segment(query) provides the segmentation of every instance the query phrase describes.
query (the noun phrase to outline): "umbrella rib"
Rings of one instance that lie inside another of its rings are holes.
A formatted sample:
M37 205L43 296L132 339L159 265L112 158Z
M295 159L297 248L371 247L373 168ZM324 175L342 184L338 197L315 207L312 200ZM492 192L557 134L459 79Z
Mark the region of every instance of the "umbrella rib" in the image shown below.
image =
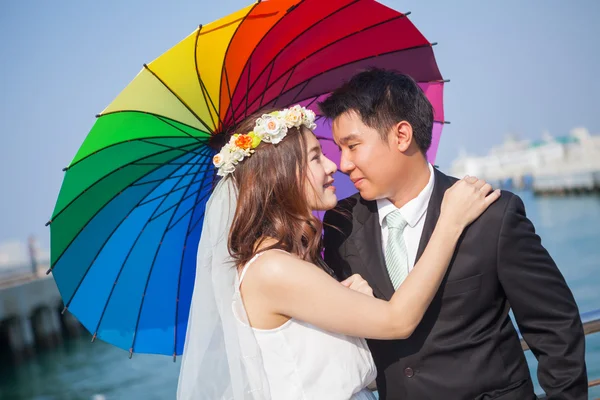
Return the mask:
M197 127L188 124L183 122L174 120L166 116L151 112L147 111L133 110L115 110L117 111L112 111L101 114L96 115L96 118L99 118L114 114L125 113L133 113L144 114L176 122L182 125L206 134L211 135L210 128L209 132L205 132ZM181 131L191 137L196 137L184 131ZM181 130L175 126L172 127Z
M185 138L182 136L178 137L170 136L155 136L153 137L145 137L132 139L119 142L113 143L95 151L87 155L79 160L63 170L66 171L70 170L81 162L107 149L111 148L115 146L121 145L132 142L144 141L148 139L172 139ZM181 148L173 147L174 150L180 150L187 153L193 153L193 151L187 150ZM209 140L205 138L204 142L197 142L202 145L206 145ZM180 147L185 147L193 145L196 146L196 144L187 144ZM159 146L164 147L157 143L150 143Z
M189 176L195 174L195 172L193 173L184 173L186 174L172 176L168 178L164 178L153 180L143 182L135 184L130 185L131 187L140 186L141 186L158 182L162 182L171 179L175 179L181 177ZM190 165L200 165L202 164L198 164L194 163L196 164L187 164Z
M247 64L248 65L247 84L248 91L250 86L251 66L252 64L250 58ZM244 119L247 118L248 106L248 92L246 92L245 96L244 94L245 102ZM232 104L231 107L233 107L234 106ZM233 112L233 108L232 109L232 114Z
M203 162L187 163L182 163L176 164L172 163L168 163L166 164L173 165L181 165L200 166L204 166L208 165L208 161L201 161ZM152 180L134 184L129 185L132 187L136 186L140 186L156 182L161 182L165 180L164 178L153 180ZM193 175L193 173L186 173L181 175L173 176L167 179L173 179L186 176Z
M195 207L207 198L211 194L210 192L196 200L192 207L191 207L174 223L167 227L167 230L170 230L174 228L189 212L193 211ZM192 194L193 197L193 195L201 193L201 191L214 184L214 180L213 182L208 182L211 184L209 185L203 181L203 179L201 187ZM188 196L188 198L190 197L192 196ZM210 175L205 175L208 176Z
M199 193L205 189L209 188L213 184L207 185L204 179L200 179L184 187L184 188L189 189L193 185L199 183L201 184L199 188L190 193L186 193L185 196L180 201L184 201L190 198ZM149 219L153 220L158 218L165 213L171 210L176 205L173 205L168 208L162 211L159 215L154 215ZM203 173L205 174L211 171L203 169L198 171L198 173ZM177 223L174 225L169 227L169 230L174 227ZM199 204L195 202L194 207Z
M205 210L200 217L189 230L188 234L192 232L203 218L204 218L205 214Z
M313 79L312 77L304 82L304 86L301 89L294 97L291 103L294 103L296 100L308 85Z
M147 114L156 117L169 125L185 134L187 136L195 139L201 144L206 144L210 138L197 137L188 133L165 120L171 120L167 117L162 116L155 114L146 112L125 110L121 110L104 114L100 116L105 116L113 114L122 113L126 112L129 113L136 113ZM120 144L128 142L126 141L114 143L100 149L93 153L86 156L66 168L69 169L73 167L87 158L102 150ZM128 140L129 141L133 141L141 139L147 139L152 138L156 139L161 138L176 138L179 136L152 136L150 137L145 137L132 139ZM179 122L177 122L183 125L187 126L192 129L197 130L203 133L204 132L195 127ZM207 133L209 135L211 134Z
M100 328L104 316L120 277L129 258L144 231L148 225L152 221L147 220L142 228L138 234L134 242L128 252L120 268L114 283L112 287L108 297L104 305L104 307L94 332L94 337L96 337L97 333ZM162 205L166 198L156 207L155 211Z
M158 166L167 165L203 165L203 166L207 165L208 161L203 160L201 161L193 162L195 163L177 161L177 162L173 161L165 162L156 162L152 163L146 162L135 162L134 165L160 165ZM209 148L209 152L206 153L208 154L198 154L203 156L204 157L208 156L211 152ZM197 153L192 153L195 154Z
M227 72L226 67L226 59L229 52L230 47L240 28L248 17L254 10L258 5L260 1L253 5L252 7L248 12L242 19L240 23L236 28L235 32L233 34L230 39L225 52L225 57L222 65L221 78L220 82L222 82L225 76L225 81L227 86L230 103L231 105L233 101L230 89L229 81ZM219 98L219 109L220 111L222 106L221 101L221 95ZM225 126L221 126L221 130L225 131ZM235 118L231 119L235 122ZM233 117L233 112L231 116Z
M195 136L176 126L163 117L162 116L154 115L157 118L164 123L179 131L183 133L187 136L196 140L201 144L205 144L208 143L209 139L207 138L202 138Z
M150 165L161 166L166 164L167 163L163 163L155 162L157 163L144 162L141 162L134 164L139 166L144 165ZM187 165L190 163L180 162L170 162L167 164L174 165Z
M185 242L182 250L182 254L180 262L177 291L177 295L175 305L175 310L174 333L174 338L173 357L175 362L177 348L177 324L179 315L178 310L179 312L179 300L181 284L181 278L183 266L184 258L185 254L184 254L189 236L186 234L186 242ZM189 225L192 219L190 216L190 220L188 223L188 233L189 231ZM214 174L213 177L214 180Z
M203 180L199 181L195 181L194 184L203 182L202 183L198 189L193 192L189 194L186 193L187 197L182 198L180 201L184 201L188 199L198 193L207 188L209 186L205 186ZM154 214L148 219L151 221L157 219L178 205L176 204L170 206L166 209L155 215ZM210 171L211 170L199 170L198 173L202 172L206 174L206 173ZM190 185L189 185L184 188L188 189L192 186Z
M229 100L230 100L229 104L233 104L233 100L229 82L227 70L225 66L225 64L223 68L224 72L225 80L227 88ZM233 126L236 126L235 120L236 121L235 115L233 111L233 108L231 108L232 114L231 112L233 124ZM224 131L224 126L223 129Z
M142 160L169 152L170 151L183 151L185 155L189 152L184 147L195 146L199 146L196 144L188 144L174 150L169 150L159 151L143 157L132 161L122 166L118 169L114 169L91 184L83 190L61 210L53 216L51 222L55 220L70 206L76 201L88 190L104 179L110 176L116 172L120 169L133 165L164 165L164 163L160 164L149 163L145 164L140 164L139 161ZM182 155L177 155L172 158L174 159L180 157ZM155 170L147 172L150 173Z
M286 11L286 15L278 20L270 27L260 39L252 50L249 57L241 71L243 72L248 67L248 88L250 84L250 66L252 57L263 42L276 27L280 24L282 20L284 20L286 16L290 15L293 11L297 9L299 5L306 0L301 0ZM232 116L233 114L233 103L230 103L230 108L232 108ZM244 111L244 118L247 118L247 113ZM246 99L246 107L247 105L247 97Z
M250 90L250 69L252 57L256 51L273 30L288 16L297 9L299 5L306 0L301 0L287 10L285 15L275 22L260 39L254 47L251 52L246 63L242 69L242 73L248 66L248 83L246 87L246 93L242 99L246 98L246 109L244 112L244 118L248 117L247 109L248 111L248 93ZM236 108L236 112L240 107L234 107L233 102L229 105L233 115L233 108ZM360 0L355 0L354 3L358 2ZM303 34L305 31L300 33ZM307 28L310 29L311 27Z
M198 219L190 229L188 230L188 234L190 234L195 228L199 222L200 221L204 218L205 214L205 210ZM204 195L200 200L196 202L196 205L201 203L202 201L206 200L207 195ZM172 227L172 228L176 226L179 221L177 221Z
M71 302L75 296L80 287L82 283L85 279L91 268L106 245L110 239L122 224L129 216L133 211L133 210L137 208L143 199L141 199L136 206L132 207L132 208L127 214L116 226L110 234L106 239L99 249L89 265L70 298L65 304L65 310L69 307ZM174 173L181 168L177 168L179 169L174 170L170 175Z
M265 88L262 93L261 100L259 104L259 108L262 107L265 95L268 87L269 87L269 83L274 67L275 63L275 59L274 59L271 64L271 68L268 75L265 85Z
M199 182L193 182L193 178L192 181L187 185L174 189L173 189L166 193L157 196L151 199L147 200L140 204L140 206L148 204L164 197L168 197L171 194L182 190L187 188L192 185ZM199 172L205 172L211 169L201 169L202 164L194 164L193 166L198 166L199 170L195 172L196 176ZM179 176L183 179L187 176L194 175L194 173L189 174L181 175ZM150 219L155 219L153 214ZM174 187L182 181L180 180Z
M317 25L344 9L359 2L361 0L354 0L353 2L335 10L326 16L315 22L297 35L278 52L273 58L271 62L269 62L257 76L257 78L252 84L247 87L245 96L246 100L246 110L248 107L248 95L251 90L258 79L266 70L269 66L287 47L301 36ZM299 2L297 6L292 8L287 12L286 17L298 8ZM286 18L282 17L273 27ZM258 48L262 40L259 43L254 49ZM248 74L248 79L250 79L250 74ZM263 38L267 36L270 30ZM251 63L250 62L250 57L249 60L247 64ZM253 50L252 55L253 55L255 50Z
M181 98L155 73L151 70L147 64L143 64L144 68L148 70L160 83L180 101L182 105L184 105L189 112L203 124L203 126L213 133L214 133L214 129L211 129L209 125L199 116L195 113L191 107Z
M54 267L62 257L67 249L73 242L80 233L86 228L89 223L102 209L121 193L117 193L104 204L82 227L80 231L76 234L51 266L47 272L50 273L54 268ZM56 218L67 208L74 202L82 196L84 192L82 192L64 208L57 214ZM88 189L105 178L109 176L117 170L115 170L100 179L93 184L88 187ZM151 173L157 170L153 169L154 170L149 171L137 180L141 179ZM169 150L165 150L165 151L153 154L146 157L149 157L167 152ZM132 162L124 166L134 165ZM173 158L181 157L183 156L179 155ZM181 165L186 165L185 163ZM162 166L163 164L159 164Z
M283 93L286 87L295 71L296 67L297 66L294 66L286 81L280 91L280 92L276 98L275 97L276 101L272 104L274 105L278 102L277 101Z
M216 114L220 124L223 125L223 122L215 106L211 96L208 93L208 91L198 71L198 78L200 79L200 83L203 91L203 96L205 93L205 99L207 96L210 103ZM211 118L212 116L212 111L211 113ZM210 112L210 108L209 106L209 110Z
M351 64L361 62L366 60L383 56L395 53L401 53L401 52L413 50L421 48L430 47L430 44L422 44L424 45L413 46L413 47L397 50L387 52L369 56L359 59L354 60L345 64L339 65L322 72L310 78L310 80L314 79L320 76L335 70L341 68L345 67ZM284 92L287 93L301 85L305 84L306 80L302 82ZM276 103L281 95L277 98L272 100L267 104ZM418 81L418 83L430 83L430 81ZM315 96L320 96L328 92L321 92ZM253 104L256 103L257 100L254 100ZM304 99L300 99L301 102Z
M199 199L201 200L196 199L195 204L184 213L180 218L180 219L170 226L167 227L167 231L173 228L191 211L195 209L195 208L198 204L206 199L206 195L205 195ZM213 180L209 183L212 185L216 184L215 183L216 176L213 172L212 179ZM205 174L202 178L202 182L206 179L211 176ZM197 193L200 193L202 189L198 189ZM204 187L204 183L200 186ZM190 232L189 230L187 234L191 233Z
M344 40L363 32L399 19L407 17L404 13L399 15L369 26L359 31L348 34L314 51L298 62L293 66L284 72L278 77L274 80L274 84L276 82L288 73L292 68L296 67L302 63L307 59L324 50ZM246 96L248 96L253 87L256 83L261 75L265 72L266 68L258 75L257 79L251 86L247 91ZM408 50L414 48L431 46L431 44L422 44L424 45L414 46L410 48L402 49L400 50ZM289 43L282 50L282 51L294 41L297 37ZM251 104L252 105L256 104L257 99L254 99ZM273 63L276 57L269 63ZM320 22L327 18L327 17L322 20L318 22ZM267 89L271 87L271 84ZM344 8L338 9L340 10ZM374 56L370 56L369 58Z
M319 97L320 96L314 96L314 97L306 106L306 108L310 107L313 103L314 104Z
M137 336L137 333L146 296L147 290L149 283L158 254L161 248L163 242L168 231L165 229L163 232L160 242L156 249L150 269L148 273L144 289L142 296L141 303L139 308L131 346L130 351L130 355L133 354L134 349ZM174 217L178 210L179 205L181 205L181 200L177 205L177 209L172 213L169 222L167 223L167 227L170 225ZM194 178L198 176L198 170ZM187 241L187 234L186 239ZM184 247L185 249L185 242Z
M154 142L150 139L146 138L143 138L138 141L140 141L144 143L146 143L173 150L178 150L175 146L171 146L163 143L158 143ZM195 152L196 148L192 150L188 150L185 152L190 153L197 155L202 155L204 156L208 154L203 154L196 151ZM203 147L200 151L201 151L207 147Z
M210 106L214 108L220 123L223 124L218 113L210 96L207 91L202 79L200 75L200 72L198 68L197 51L198 47L198 42L200 35L200 33L203 27L201 24L197 30L194 47L194 64L196 73L198 80L204 99L206 105L210 115L211 121L214 122L213 113ZM207 96L210 104L207 100Z

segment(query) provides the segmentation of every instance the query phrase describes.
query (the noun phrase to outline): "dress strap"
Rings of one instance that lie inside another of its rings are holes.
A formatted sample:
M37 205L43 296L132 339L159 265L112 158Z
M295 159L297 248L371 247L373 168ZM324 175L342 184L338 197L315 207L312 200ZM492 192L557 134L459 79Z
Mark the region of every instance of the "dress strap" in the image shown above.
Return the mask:
M243 268L239 278L239 282L238 287L241 286L243 279L247 271L249 266L259 257L264 253L262 252L258 252L260 253L255 254L246 264Z
M254 255L246 264L243 268L240 275L239 279L238 288L240 287L247 271L249 266L258 258L263 254L266 252L259 252ZM274 250L284 252L288 254L290 253L286 251L281 249L271 249Z

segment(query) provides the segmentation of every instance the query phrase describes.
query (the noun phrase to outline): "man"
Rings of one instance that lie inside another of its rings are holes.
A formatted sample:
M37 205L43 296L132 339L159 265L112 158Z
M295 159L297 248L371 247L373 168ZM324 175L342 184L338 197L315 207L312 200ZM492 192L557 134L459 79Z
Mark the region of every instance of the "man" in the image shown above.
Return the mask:
M504 191L499 199L464 232L440 289L416 331L409 339L389 341L370 340L369 345L378 369L377 387L382 400L432 399L486 399L519 400L535 398L529 371L517 333L507 313L512 309L520 330L539 362L538 379L549 399L587 399L587 375L584 357L585 339L577 306L561 274L525 214L524 205L517 195ZM360 73L338 89L320 105L323 114L332 121L333 136L341 151L340 170L350 176L359 193L343 201L325 215L325 260L341 280L358 273L370 283L376 297L389 300L421 255L435 227L444 193L456 180L435 169L427 162L425 154L431 143L433 110L425 95L410 77L393 72L375 69Z

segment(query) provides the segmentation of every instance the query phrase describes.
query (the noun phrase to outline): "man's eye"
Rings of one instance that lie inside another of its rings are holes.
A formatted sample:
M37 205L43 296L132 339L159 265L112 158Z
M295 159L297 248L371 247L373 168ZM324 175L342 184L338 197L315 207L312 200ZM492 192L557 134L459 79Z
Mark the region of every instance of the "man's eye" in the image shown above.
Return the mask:
M351 144L353 145L349 145L348 147L351 151L352 150L359 144Z

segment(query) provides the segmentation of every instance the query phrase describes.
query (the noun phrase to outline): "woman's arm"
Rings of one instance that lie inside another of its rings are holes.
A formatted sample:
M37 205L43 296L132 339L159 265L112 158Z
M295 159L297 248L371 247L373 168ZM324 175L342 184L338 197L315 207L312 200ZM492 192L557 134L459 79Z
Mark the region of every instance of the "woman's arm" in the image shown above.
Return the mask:
M362 337L382 339L407 338L413 333L431 302L444 276L458 240L465 227L478 217L492 203L499 197L499 190L489 194L492 188L483 181L462 179L446 192L436 227L423 254L409 275L388 302L371 297L345 287L314 265L278 251L268 251L249 269L244 282L244 291L250 293L260 293L265 305L275 313L307 322L328 331Z

